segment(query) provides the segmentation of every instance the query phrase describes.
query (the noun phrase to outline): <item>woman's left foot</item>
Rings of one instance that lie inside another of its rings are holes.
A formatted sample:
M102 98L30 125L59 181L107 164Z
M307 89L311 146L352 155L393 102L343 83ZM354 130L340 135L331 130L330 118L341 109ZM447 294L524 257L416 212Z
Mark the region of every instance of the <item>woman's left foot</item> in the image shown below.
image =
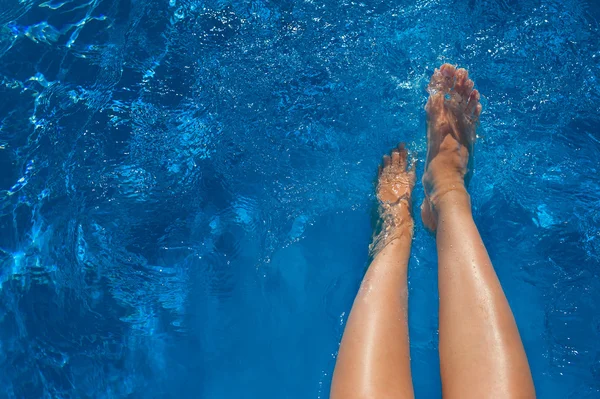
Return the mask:
M377 191L377 195L380 204L379 211L383 224L381 232L376 236L371 249L377 251L382 248L394 239L407 233L412 235L413 225L413 220L411 214L411 196L415 183L416 178L414 161L408 166L408 152L402 143L399 147L393 150L390 155L385 155L383 159L383 166L379 168Z
M383 159L383 166L379 168L378 184L377 189L377 197L382 204L394 205L400 201L405 200L409 202L415 182L415 170L414 165L408 165L408 152L402 143L388 155L385 155Z

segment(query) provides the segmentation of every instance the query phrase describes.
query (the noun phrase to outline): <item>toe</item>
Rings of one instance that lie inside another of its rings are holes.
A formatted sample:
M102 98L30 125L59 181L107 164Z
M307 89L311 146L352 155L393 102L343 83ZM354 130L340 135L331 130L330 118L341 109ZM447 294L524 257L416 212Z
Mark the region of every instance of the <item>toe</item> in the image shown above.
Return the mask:
M462 101L467 102L473 87L473 83L468 77L468 72L465 68L461 68L457 70L456 75L455 91L460 95Z
M408 173L410 185L410 186L411 191L414 187L416 180L416 158L413 153L413 156L408 169Z
M394 165L398 165L401 161L401 155L399 150L398 149L394 149L391 154L391 163Z
M479 104L480 96L478 90L473 90L469 96L469 98L467 106L465 110L466 115L472 116L474 117Z
M465 84L468 79L468 72L467 70L463 68L459 68L456 72L455 77L456 75L456 79L455 88L458 91L463 88Z
M468 79L465 83L465 88L464 92L468 95L472 92L474 87L474 83L472 80Z
M440 68L435 70L434 74L432 75L428 89L431 94L433 94L439 91L448 92L454 85L455 76L456 72L456 68L452 65L448 64L443 64Z
M401 143L398 148L399 156L399 165L402 171L406 170L407 164L408 151L407 150L404 143Z
M385 168L391 165L391 159L389 155L385 155L383 158L383 167Z
M478 104L475 109L474 116L474 118L478 119L481 113L482 109L482 105L480 104Z
M439 70L441 74L445 77L450 78L454 78L454 77L456 73L456 67L448 63L446 63L441 66Z

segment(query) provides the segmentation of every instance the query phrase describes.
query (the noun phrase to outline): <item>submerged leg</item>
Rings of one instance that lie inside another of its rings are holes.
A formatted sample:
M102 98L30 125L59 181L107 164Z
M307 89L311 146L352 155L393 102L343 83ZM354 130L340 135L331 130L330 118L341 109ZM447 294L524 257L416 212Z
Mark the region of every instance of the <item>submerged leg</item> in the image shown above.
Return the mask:
M439 317L440 357L443 394L445 398L535 398L535 392L527 359L513 315L472 217L470 199L464 184L470 152L475 138L475 129L481 109L478 94L464 69L457 70L446 63L433 75L430 85L430 97L426 108L428 116L428 157L423 182L427 197L422 208L423 222L436 232L439 265L438 269L440 302Z
M379 174L378 195L383 223L383 231L374 243L376 255L365 276L355 300L344 332L334 372L331 391L331 399L343 399L414 398L411 378L407 315L407 270L412 238L413 222L410 212L410 197L415 180L414 165L407 172L407 152L402 146L384 158L384 165Z

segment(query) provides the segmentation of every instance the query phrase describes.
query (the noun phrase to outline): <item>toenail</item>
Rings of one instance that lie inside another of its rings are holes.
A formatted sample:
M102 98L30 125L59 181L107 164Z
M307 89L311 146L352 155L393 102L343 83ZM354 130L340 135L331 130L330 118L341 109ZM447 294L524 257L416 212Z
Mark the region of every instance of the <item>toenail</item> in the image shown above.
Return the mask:
M447 68L442 68L441 70L442 74L446 77L451 77L453 75L451 71L446 67Z

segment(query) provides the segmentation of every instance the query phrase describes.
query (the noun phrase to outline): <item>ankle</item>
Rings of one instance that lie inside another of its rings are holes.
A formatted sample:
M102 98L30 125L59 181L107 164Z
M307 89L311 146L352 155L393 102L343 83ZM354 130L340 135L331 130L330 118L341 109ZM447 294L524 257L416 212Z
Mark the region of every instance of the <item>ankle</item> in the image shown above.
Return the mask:
M394 241L411 241L413 236L414 226L414 222L410 212L410 205L402 202L394 205L386 204L380 204L380 224L377 229L379 231L374 235L372 244L370 246L370 250L371 256L375 257L383 248Z
M471 212L471 203L469 194L463 184L459 186L452 186L443 191L440 191L435 198L429 198L438 215L442 214L451 210L454 211L464 211Z
M429 170L425 172L422 181L424 187L425 193L432 205L436 206L440 199L448 193L453 191L462 192L468 195L464 182L464 174L455 171L451 169L446 169L441 173L437 173L434 171Z

